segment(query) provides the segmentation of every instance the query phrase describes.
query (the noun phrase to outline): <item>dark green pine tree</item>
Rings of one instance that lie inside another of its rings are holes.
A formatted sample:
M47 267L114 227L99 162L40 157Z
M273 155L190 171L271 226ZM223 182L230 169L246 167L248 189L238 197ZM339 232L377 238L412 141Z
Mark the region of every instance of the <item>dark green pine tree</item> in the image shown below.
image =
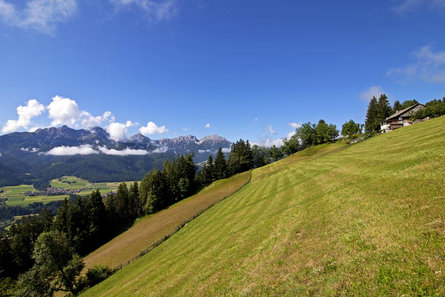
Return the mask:
M90 243L93 246L98 243L101 243L105 238L106 233L107 229L106 222L107 217L105 208L100 191L98 189L92 192L86 200L86 208L88 212L89 230L89 237L92 239Z
M368 108L366 117L365 128L365 132L369 134L378 133L378 132L380 128L380 124L378 120L378 105L376 97L373 97L370 102Z
M212 155L209 155L209 157L207 160L206 169L204 173L205 173L205 179L208 184L212 183L214 181L215 171L215 167L213 163L213 159Z
M279 149L276 145L272 145L274 146L270 147L269 152L270 157L275 161L282 159L284 156L284 154L280 148Z
M393 111L394 113L402 110L402 105L399 100L396 100L394 103L393 107Z
M379 125L385 119L390 116L393 112L387 97L385 94L383 94L379 97L378 102L378 115Z
M227 163L225 159L224 155L221 148L219 148L215 158L214 165L214 175L215 179L223 179L227 177L227 173L228 169L227 167Z
M130 212L131 216L135 218L142 215L142 208L140 204L139 195L139 191L138 182L134 181L130 186L129 191Z

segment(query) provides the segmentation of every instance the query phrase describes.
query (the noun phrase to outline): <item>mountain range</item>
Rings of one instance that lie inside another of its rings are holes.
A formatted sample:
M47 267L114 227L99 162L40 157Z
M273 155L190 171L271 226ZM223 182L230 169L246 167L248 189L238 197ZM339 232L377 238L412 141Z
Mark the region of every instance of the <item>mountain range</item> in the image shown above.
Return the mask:
M141 134L137 134L119 142L111 139L109 134L103 128L97 127L88 130L82 129L78 130L63 126L39 129L34 132L16 132L0 136L0 186L23 184L21 183L35 184L37 188L44 187L51 179L66 175L72 175L87 179L93 182L133 180L139 180L150 170L154 167L161 167L164 161L177 155L193 153L195 162L199 163L207 159L210 154L215 154L220 147L226 153L230 152L231 142L223 137L216 135L207 136L200 139L191 135L168 139L153 140Z

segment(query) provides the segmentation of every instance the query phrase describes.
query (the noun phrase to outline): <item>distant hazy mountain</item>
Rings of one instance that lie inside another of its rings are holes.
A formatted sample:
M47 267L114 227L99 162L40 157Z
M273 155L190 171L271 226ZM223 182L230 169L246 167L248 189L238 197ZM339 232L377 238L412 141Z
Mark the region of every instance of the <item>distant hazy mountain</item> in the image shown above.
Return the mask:
M46 181L65 175L73 175L93 181L117 181L141 179L146 172L154 167L160 167L165 159L180 154L194 153L194 158L197 163L207 159L209 154L215 154L220 147L227 153L230 149L231 143L223 137L217 135L213 135L198 139L194 136L182 136L170 139L153 140L141 134L137 134L122 141L114 141L104 129L97 127L90 130L77 130L64 126L64 127L39 129L34 132L18 132L0 136L0 186L24 183L37 183Z

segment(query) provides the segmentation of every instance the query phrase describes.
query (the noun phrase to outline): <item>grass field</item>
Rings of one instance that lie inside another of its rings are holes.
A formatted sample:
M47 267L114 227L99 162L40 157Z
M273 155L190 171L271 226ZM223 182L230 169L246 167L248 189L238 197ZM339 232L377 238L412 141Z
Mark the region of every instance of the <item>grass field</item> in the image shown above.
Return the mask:
M351 146L337 144L314 147L268 166L253 171L252 181L238 192L211 208L146 255L86 292L83 296L445 296L445 116L388 133Z
M249 172L245 172L224 180L220 180L205 188L197 194L176 204L165 210L153 215L145 217L140 220L131 228L89 255L84 260L87 267L92 267L95 265L106 265L113 268L128 261L177 228L182 223L193 216L200 211L221 200L234 192L247 182L250 176Z
M31 185L21 185L17 186L13 186L1 187L0 189L5 191L0 194L0 198L8 198L7 204L8 206L27 205L36 202L46 203L65 199L68 195L40 196L26 196L25 193L29 191L36 192L37 190ZM86 180L71 176L64 176L60 178L52 180L50 184L52 187L77 190L78 189L86 189L76 195L89 195L93 190L98 189L103 193L105 193L116 190L119 184L120 183L91 183Z

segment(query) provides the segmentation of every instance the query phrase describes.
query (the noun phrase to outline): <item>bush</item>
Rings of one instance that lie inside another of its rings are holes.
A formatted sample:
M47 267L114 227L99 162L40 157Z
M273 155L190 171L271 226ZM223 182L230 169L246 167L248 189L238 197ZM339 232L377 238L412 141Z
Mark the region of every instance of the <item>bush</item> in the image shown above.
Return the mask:
M92 287L97 284L101 282L113 274L113 270L111 269L107 266L102 265L98 265L88 270L86 274L88 287Z

